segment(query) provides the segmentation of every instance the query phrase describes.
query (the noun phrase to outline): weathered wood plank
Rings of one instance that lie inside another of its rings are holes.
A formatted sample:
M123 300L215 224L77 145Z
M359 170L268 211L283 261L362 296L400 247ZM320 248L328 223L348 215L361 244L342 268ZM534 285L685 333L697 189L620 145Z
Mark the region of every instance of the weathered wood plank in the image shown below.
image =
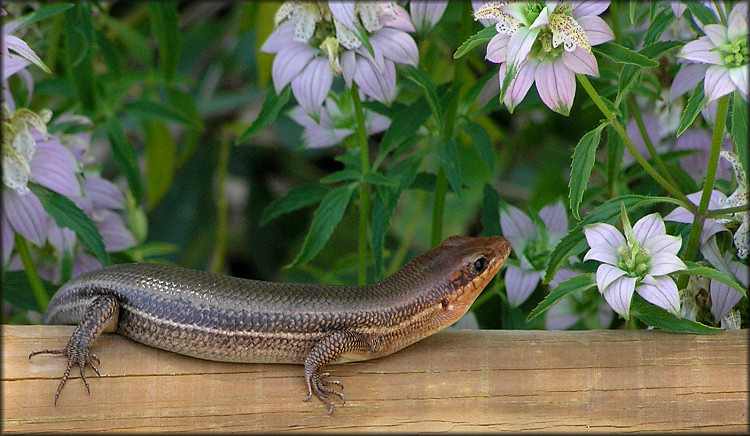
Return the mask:
M447 330L384 359L328 367L346 385L347 403L329 416L324 404L315 399L303 404L305 392L301 366L287 365L236 364L204 361L153 349L117 335L104 335L95 346L102 378L90 375L91 395L87 395L76 370L63 391L55 408L52 400L65 364L61 356L38 356L29 362L28 353L38 349L63 347L73 329L68 326L2 326L2 426L4 432L153 431L342 431L510 431L527 430L565 432L698 431L735 433L748 431L748 330L734 331L711 336L681 335L647 331L595 331L583 332Z

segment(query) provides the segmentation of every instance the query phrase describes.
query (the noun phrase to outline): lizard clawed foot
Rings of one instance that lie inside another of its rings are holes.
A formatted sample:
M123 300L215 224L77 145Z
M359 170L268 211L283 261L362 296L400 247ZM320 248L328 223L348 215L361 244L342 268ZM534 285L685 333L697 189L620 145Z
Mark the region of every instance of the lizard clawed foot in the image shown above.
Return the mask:
M328 414L332 413L334 409L334 404L327 395L337 395L342 401L342 405L345 404L345 398L343 393L327 388L324 386L334 384L340 386L343 390L343 384L337 380L328 380L324 378L330 376L330 373L326 372L321 374L315 371L311 376L306 379L308 392L303 401L307 401L311 398L313 393L321 400L328 404L329 408Z
M90 388L86 378L84 370L87 365L92 368L99 378L101 378L100 372L93 362L96 361L97 365L101 363L96 355L89 352L88 348L84 348L73 346L69 343L66 348L53 350L46 349L30 353L29 358L41 354L61 354L66 356L68 360L67 366L63 374L62 379L57 389L54 399L54 405L56 406L57 400L69 376L73 365L76 364L79 366L81 378L88 393L90 394Z

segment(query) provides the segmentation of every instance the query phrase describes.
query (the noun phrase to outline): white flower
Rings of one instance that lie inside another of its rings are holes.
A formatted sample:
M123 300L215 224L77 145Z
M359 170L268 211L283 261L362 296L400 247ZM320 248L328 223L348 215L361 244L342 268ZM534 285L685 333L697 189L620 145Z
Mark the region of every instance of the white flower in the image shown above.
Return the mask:
M680 315L680 299L676 284L668 274L687 268L676 255L681 246L681 238L666 234L664 222L658 212L641 218L631 229L624 214L624 226L627 239L612 225L603 223L586 226L583 231L590 248L583 260L596 260L603 263L598 267L596 274L597 287L610 305L617 313L627 319L633 292L637 291L644 299L677 315Z

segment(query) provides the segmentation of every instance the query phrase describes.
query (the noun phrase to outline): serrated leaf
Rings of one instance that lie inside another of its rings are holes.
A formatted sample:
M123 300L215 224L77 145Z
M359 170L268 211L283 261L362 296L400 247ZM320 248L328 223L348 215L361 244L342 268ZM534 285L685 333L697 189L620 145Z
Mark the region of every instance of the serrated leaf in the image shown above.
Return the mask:
M161 70L163 76L168 83L173 82L179 56L181 41L181 32L179 26L179 18L177 10L177 2L160 1L160 2L147 2L150 12L150 20L152 32L158 44Z
M576 276L560 284L551 291L529 314L526 319L527 323L546 311L563 298L573 293L590 289L596 286L595 274L591 273Z
M378 186L385 186L394 187L398 184L393 180L380 173L375 171L370 171L363 177L363 181L370 184Z
M107 130L115 162L126 179L131 192L137 203L140 203L143 195L143 188L141 174L138 165L136 152L126 139L121 122L117 117L112 117L107 120Z
M277 96L273 86L270 86L262 105L261 110L258 117L244 133L240 137L236 142L236 146L248 140L253 136L276 120L280 111L289 100L291 93L291 86L289 85Z
M680 125L675 136L679 137L683 133L691 126L698 114L705 105L706 99L704 95L704 82L702 79L697 85L687 103L680 120Z
M717 18L713 11L704 5L699 1L685 1L684 4L694 17L704 25L718 23Z
M562 265L570 256L578 255L587 249L588 247L583 231L585 225L597 223L607 223L612 224L619 218L621 201L625 207L629 211L648 205L658 203L668 203L683 206L679 201L670 197L655 197L639 195L624 195L607 201L591 211L580 221L575 226L555 247L550 256L543 284L549 283Z
M142 124L145 138L145 152L146 162L145 177L148 190L147 203L147 210L151 210L159 203L170 187L174 177L176 153L176 147L171 133L165 124L161 122L148 120L144 120Z
M396 188L378 187L379 194L374 201L371 226L371 243L373 254L376 279L382 279L384 268L383 246L386 233L390 223L401 193L411 185L414 181L423 158L420 154L410 156L394 165L389 171L388 178L397 182Z
M178 123L190 128L199 129L203 129L200 120L196 120L191 116L181 111L176 110L159 102L144 99L133 102L127 103L123 106L123 109L140 118L158 121Z
M596 128L583 136L576 146L572 157L570 178L569 185L569 202L572 213L576 219L580 220L579 208L594 165L597 149L601 139L601 130L609 124L601 124Z
M656 16L651 22L644 38L644 46L650 45L658 39L662 34L675 20L675 16L670 9L664 9L658 14Z
M463 199L461 194L463 181L458 160L458 145L454 139L450 138L439 138L437 141L437 151L440 164L445 172L449 183L453 190L460 199Z
M682 275L692 275L704 277L714 280L716 280L729 286L734 289L744 297L747 297L746 288L733 278L716 269L703 266L694 262L684 262L688 267L688 269L677 271L673 274Z
M402 70L405 77L415 83L422 89L424 93L433 115L438 123L439 124L441 132L444 121L444 117L441 103L437 93L436 87L430 78L421 66L414 68L410 66L406 66Z
M30 183L27 185L31 190L39 199L42 204L45 211L54 219L58 226L68 228L74 231L79 239L85 246L89 248L104 266L109 265L109 256L106 251L102 236L91 219L74 203L66 197L38 184Z
M358 184L351 184L338 187L329 191L322 199L313 216L310 229L305 237L301 251L294 260L283 268L293 268L305 264L314 258L324 247L330 238L335 228L341 220L350 200L352 194L357 188Z
M734 142L736 151L740 162L747 175L750 168L748 158L748 110L747 103L742 100L738 91L735 91L732 96L733 108L731 115L731 128L728 129Z
M480 155L491 172L494 168L495 160L495 155L493 145L490 136L484 128L480 125L471 121L465 120L461 128L471 137L473 144L477 149L479 151Z
M659 66L659 63L639 53L628 48L610 41L600 45L593 47L593 49L617 63L631 64L647 68L654 68Z
M646 302L639 294L635 293L631 302L630 315L639 319L646 324L653 327L674 332L704 334L713 334L722 332L723 329L708 326L701 323L678 317L662 308Z
M481 216L484 233L484 236L501 235L500 220L499 210L500 204L500 197L494 187L486 183L483 188Z
M381 141L381 153L388 153L401 144L401 142L413 134L426 122L430 115L431 111L425 97L422 96L408 106L404 106L393 112L390 117L392 121L390 126L385 132Z
M292 188L283 196L273 201L265 208L260 220L260 225L263 226L277 217L303 208L319 202L329 191L329 189L319 185L300 185Z
M498 33L493 26L488 26L470 37L460 45L456 51L453 56L455 60L463 56L475 47L493 38Z
M347 168L334 172L320 179L320 183L327 184L340 182L345 181L355 181L359 182L362 174L358 171L350 168Z

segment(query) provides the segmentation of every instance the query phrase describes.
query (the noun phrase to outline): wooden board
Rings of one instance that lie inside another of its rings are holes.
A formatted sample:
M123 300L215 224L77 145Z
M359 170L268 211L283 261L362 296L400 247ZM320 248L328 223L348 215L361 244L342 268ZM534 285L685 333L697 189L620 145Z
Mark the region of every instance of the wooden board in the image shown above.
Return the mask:
M659 431L748 432L748 330L734 331L709 336L682 335L651 331L591 331L583 332L446 330L393 355L377 360L328 367L344 383L347 402L328 416L325 404L314 398L306 404L300 400L306 395L301 366L220 363L200 360L150 348L118 335L106 334L93 347L100 360L101 380L88 370L91 395L86 393L76 367L54 408L53 397L65 364L62 356L27 356L33 350L65 346L73 326L2 326L2 432L144 432L163 431L226 432L275 431L402 432L485 431L606 432Z

